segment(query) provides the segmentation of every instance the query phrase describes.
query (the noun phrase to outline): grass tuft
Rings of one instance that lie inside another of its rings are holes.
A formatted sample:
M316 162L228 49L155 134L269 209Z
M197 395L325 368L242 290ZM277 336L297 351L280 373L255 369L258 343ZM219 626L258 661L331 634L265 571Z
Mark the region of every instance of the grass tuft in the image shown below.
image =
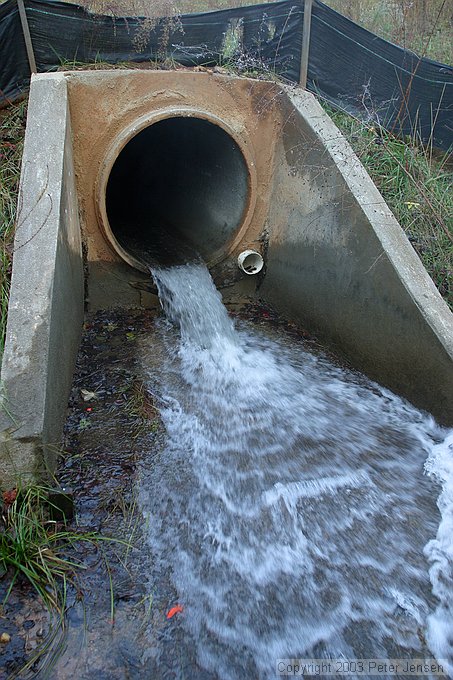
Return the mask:
M18 579L26 579L42 599L49 611L57 613L62 621L65 611L67 584L76 584L77 572L85 567L79 561L68 557L69 552L81 542L97 545L104 540L111 540L92 532L82 533L50 518L49 510L54 507L48 497L49 491L45 486L34 485L21 489L15 489L3 493L0 520L0 578L7 578L9 582L3 604L7 602L8 598Z
M154 402L153 396L141 380L135 378L129 383L124 385L123 392L126 398L125 409L128 415L135 420L135 428L131 438L135 439L145 432L156 433L159 429L160 423L159 416L159 412Z

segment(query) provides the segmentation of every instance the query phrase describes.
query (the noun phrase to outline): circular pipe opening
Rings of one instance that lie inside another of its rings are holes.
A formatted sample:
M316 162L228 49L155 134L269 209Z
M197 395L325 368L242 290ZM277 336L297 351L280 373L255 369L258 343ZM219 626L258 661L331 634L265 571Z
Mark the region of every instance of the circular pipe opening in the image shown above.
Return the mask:
M157 120L146 120L129 131L125 131L112 150L103 170L100 185L100 214L106 236L116 251L130 264L142 270L148 269L140 252L151 252L157 261L164 263L172 259L173 250L182 244L197 252L210 265L224 258L237 243L249 221L252 210L253 163L247 162L243 149L231 131L218 121L197 116L193 112L189 115L160 115Z
M259 273L263 269L264 263L263 258L259 252L251 250L245 250L239 254L238 259L238 265L241 270L245 273L249 275L253 275Z

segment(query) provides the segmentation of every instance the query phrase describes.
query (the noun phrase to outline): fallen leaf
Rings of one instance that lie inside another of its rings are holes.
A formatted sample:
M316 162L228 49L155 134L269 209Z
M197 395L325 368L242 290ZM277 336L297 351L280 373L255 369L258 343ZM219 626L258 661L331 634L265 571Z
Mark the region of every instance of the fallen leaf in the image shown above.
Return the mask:
M81 395L84 401L89 401L97 398L97 393L85 389L81 389Z
M4 504L6 505L10 505L16 500L17 494L17 489L13 489L8 491L3 492L3 496L2 494Z
M181 613L183 610L183 606L179 604L170 609L167 613L166 618L169 619L170 619L178 613Z

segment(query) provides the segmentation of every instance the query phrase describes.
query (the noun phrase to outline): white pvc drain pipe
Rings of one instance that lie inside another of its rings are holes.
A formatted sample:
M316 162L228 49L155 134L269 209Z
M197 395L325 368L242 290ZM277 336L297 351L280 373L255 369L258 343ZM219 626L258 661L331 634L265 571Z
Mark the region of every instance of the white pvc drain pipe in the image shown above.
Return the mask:
M259 273L262 269L264 265L264 261L262 255L256 251L252 250L244 250L238 257L238 265L241 270L245 273L249 275L253 275Z

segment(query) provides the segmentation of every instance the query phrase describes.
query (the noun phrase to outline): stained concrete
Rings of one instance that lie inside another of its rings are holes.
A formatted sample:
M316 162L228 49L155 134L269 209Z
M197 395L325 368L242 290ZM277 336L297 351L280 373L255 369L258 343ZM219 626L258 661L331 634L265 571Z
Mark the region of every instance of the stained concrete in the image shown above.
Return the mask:
M273 154L279 120L275 113L282 90L274 83L228 77L204 72L182 71L129 71L115 70L106 72L73 72L67 74L71 115L74 131L74 148L77 188L80 202L83 235L86 248L89 275L88 279L89 309L93 310L108 306L124 306L121 297L105 292L103 299L99 290L92 290L90 286L90 272L102 261L105 272L109 268L111 278L122 276L117 264L123 259L134 264L133 259L112 238L109 242L110 228L106 207L106 192L111 170L126 145L149 126L172 117L198 118L223 128L243 153L248 174L248 197L243 201L246 205L240 227L230 232L223 246L207 254L209 265L214 266L245 246L253 246L260 236L269 206L269 188L272 178ZM172 208L171 191L166 191L169 214ZM222 181L222 167L218 166L219 180ZM129 196L125 190L123 200L127 203Z
M6 347L2 365L3 409L0 424L0 455L4 468L3 486L17 477L31 477L43 462L51 467L53 446L58 446L83 315L83 264L87 273L85 299L89 310L154 305L157 299L142 289L148 278L142 267L115 239L109 224L105 195L113 165L126 144L148 126L171 117L200 118L224 129L245 160L247 188L241 224L225 229L226 242L206 255L216 283L230 294L257 294L340 350L352 365L429 411L441 421L453 425L453 318L391 212L345 140L311 94L272 83L203 72L119 71L74 72L40 75L33 78L24 155ZM235 263L239 251L250 248L262 252L266 267L256 278L242 274ZM222 167L213 164L210 171L222 182Z
M2 407L0 418L0 457L2 464L1 487L34 477L45 466L51 467L59 446L75 359L78 349L83 318L83 267L80 232L72 153L72 138L65 77L58 75L34 77L31 89L20 186L6 342L1 371Z
M281 310L313 331L344 354L355 367L430 412L443 423L453 425L453 315L441 297L401 228L351 148L311 94L291 89L286 101L281 100L282 112L287 120L276 150L275 169L269 215L269 245L266 276L261 293Z

